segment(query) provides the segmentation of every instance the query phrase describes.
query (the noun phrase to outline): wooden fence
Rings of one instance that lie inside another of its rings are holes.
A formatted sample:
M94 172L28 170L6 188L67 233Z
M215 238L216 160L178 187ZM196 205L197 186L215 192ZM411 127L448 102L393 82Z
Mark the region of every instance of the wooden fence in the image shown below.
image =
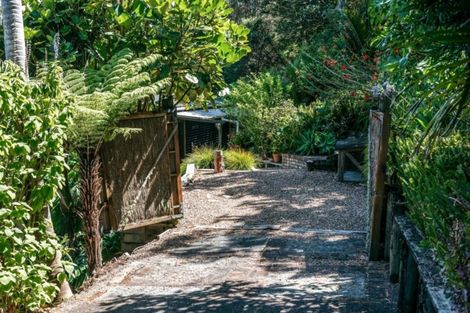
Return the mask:
M119 126L140 129L141 131L127 139L119 136L112 141L104 144L101 150L101 154L103 174L103 195L106 205L102 216L104 229L127 230L151 225L161 222L172 220L180 214L182 199L182 193L179 169L180 158L178 146L178 130L175 118L171 114L163 113L159 114L148 113L130 116L120 122Z
M398 305L398 311L402 313L445 313L458 312L457 306L453 301L445 282L440 265L436 261L436 257L432 251L422 246L422 236L410 219L403 212L402 205L395 200L399 197L394 193L390 193L387 205L387 212L391 212L390 229L388 240L388 253L390 281L399 284Z
M369 140L369 165L368 188L369 219L370 223L368 243L369 261L383 260L389 261L390 277L391 283L399 283L398 311L402 313L443 313L458 312L457 307L446 293L445 279L439 266L436 262L432 251L422 248L421 244L422 238L419 232L410 220L404 214L403 204L398 200L400 195L389 181L387 185L386 166L391 119L385 104L380 110L374 110L370 112Z

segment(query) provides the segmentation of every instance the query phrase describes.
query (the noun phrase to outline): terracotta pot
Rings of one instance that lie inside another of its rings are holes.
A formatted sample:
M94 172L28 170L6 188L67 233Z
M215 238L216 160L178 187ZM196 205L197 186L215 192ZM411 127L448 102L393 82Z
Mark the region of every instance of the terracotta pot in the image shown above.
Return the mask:
M273 153L272 156L274 162L277 163L281 163L282 159L282 155L279 153Z

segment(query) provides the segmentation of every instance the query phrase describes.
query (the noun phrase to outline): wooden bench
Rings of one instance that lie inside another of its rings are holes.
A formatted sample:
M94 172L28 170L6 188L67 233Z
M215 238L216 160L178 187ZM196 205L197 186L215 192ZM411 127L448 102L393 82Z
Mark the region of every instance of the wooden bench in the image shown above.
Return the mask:
M363 181L362 168L361 162L353 154L361 153L366 147L366 141L365 137L349 137L342 140L338 140L335 146L335 152L338 156L338 181L342 182L347 181L358 182ZM349 159L354 166L357 171L346 171L346 159Z

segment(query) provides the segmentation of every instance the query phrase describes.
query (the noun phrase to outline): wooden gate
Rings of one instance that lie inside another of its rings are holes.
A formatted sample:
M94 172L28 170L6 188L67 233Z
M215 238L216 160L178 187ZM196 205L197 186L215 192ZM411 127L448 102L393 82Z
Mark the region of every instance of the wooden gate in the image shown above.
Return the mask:
M390 127L391 117L387 109L379 110L370 110L369 139L369 165L368 188L368 201L370 222L368 246L369 252L369 259L372 261L382 259L384 255L386 215L384 202L385 200L385 185L386 169L385 167L388 149L388 141L390 133Z
M179 169L180 159L178 146L178 129L175 118L170 114L164 113L158 114L146 113L127 117L120 122L118 126L141 129L141 131L127 139L120 136L111 141L104 144L101 150L101 154L103 174L103 197L106 204L103 216L103 228L122 231L147 226L166 221L179 217L182 201L182 193Z

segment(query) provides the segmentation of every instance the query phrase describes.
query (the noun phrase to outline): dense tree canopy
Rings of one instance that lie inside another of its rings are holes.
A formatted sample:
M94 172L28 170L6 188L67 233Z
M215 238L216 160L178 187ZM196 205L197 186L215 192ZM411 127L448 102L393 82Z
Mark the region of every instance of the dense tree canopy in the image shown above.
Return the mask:
M237 61L249 52L247 29L233 22L229 18L232 11L223 0L198 1L140 0L113 2L98 0L91 1L77 0L47 1L27 0L25 15L26 37L30 50L30 61L33 73L36 66L42 62L57 57L64 63L80 68L89 65L97 67L106 63L115 53L127 47L139 54L158 53L164 57L166 66L162 67L159 76L168 76L173 79L172 92L177 100L190 101L212 99L212 89L217 90L223 87L222 68Z
M387 75L397 84L406 89L407 94L412 97L412 110L416 111L420 108L428 109L432 107L436 108L434 117L427 129L435 134L447 132L460 121L462 116L468 113L468 107L470 100L470 27L468 22L470 18L470 7L465 0L448 1L432 0L426 1L422 0L404 1L396 0L392 1L379 1L370 9L378 34L374 42L376 48L383 49Z

